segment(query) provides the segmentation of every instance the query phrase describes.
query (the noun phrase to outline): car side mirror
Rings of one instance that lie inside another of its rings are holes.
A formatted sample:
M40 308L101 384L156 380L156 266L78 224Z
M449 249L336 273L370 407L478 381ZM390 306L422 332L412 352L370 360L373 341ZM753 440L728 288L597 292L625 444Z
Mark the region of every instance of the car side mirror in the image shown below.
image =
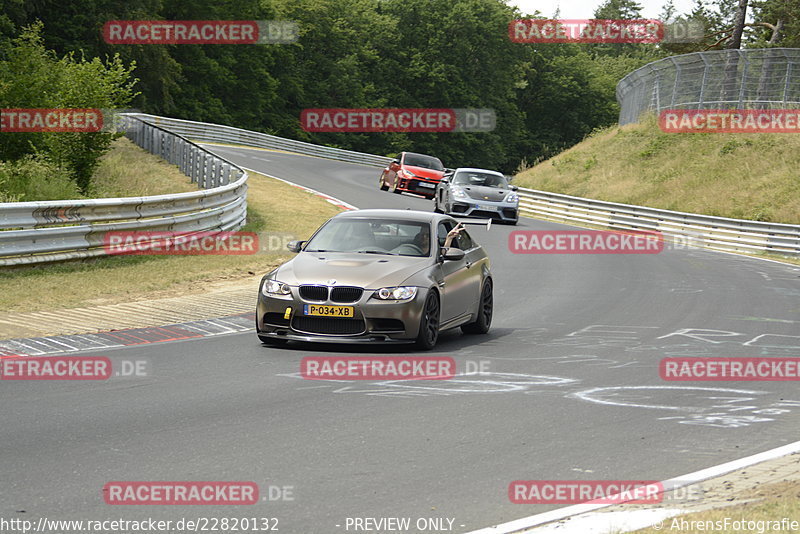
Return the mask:
M447 178L442 178L440 181L440 183L445 184L449 184L449 179Z
M400 165L400 160L398 159L394 159L391 163L395 165Z
M456 261L464 259L466 253L462 250L454 247L449 247L444 249L442 255L442 259L446 261Z
M301 251L303 246L306 242L307 241L301 240L295 240L288 243L287 242L287 247L291 252L298 253Z
M518 191L519 187L515 185L511 185L510 188L513 191Z

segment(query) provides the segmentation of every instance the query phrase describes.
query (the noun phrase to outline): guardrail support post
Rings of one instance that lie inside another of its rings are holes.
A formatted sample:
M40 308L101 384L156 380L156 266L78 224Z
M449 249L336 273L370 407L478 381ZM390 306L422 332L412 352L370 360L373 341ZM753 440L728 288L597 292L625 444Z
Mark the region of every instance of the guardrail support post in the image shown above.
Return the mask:
M223 162L221 170L221 185L228 185L230 182L231 165Z
M215 158L210 158L208 163L209 169L209 187L217 187L218 183L217 182L218 173L217 162Z

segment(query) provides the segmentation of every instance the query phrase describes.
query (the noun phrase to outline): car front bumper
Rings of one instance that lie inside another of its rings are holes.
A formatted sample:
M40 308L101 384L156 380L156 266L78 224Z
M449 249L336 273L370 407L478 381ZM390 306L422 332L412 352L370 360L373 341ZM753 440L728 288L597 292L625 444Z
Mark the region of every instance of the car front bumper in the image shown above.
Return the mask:
M353 303L308 301L299 297L299 288L291 287L292 294L285 297L266 296L259 292L256 314L256 323L257 333L261 336L277 339L332 343L394 343L413 342L417 337L427 290L419 287L415 297L407 301L385 301L372 298L373 290L365 290L361 298ZM354 318L317 317L305 315L303 306L307 304L338 306L352 306L354 310Z
M432 198L435 194L436 188L438 182L415 178L410 179L403 179L400 183L399 189L403 191L424 195Z
M519 217L518 203L498 202L491 202L479 201L472 199L462 199L453 202L449 214L459 216L490 218L501 221L516 222Z

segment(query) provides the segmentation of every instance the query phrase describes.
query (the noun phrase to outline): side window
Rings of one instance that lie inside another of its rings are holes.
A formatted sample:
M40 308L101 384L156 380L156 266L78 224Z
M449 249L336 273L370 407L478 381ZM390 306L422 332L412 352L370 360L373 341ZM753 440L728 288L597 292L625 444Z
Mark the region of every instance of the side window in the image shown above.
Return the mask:
M451 242L451 247L460 249L465 251L469 250L475 246L471 238L465 230L460 233L458 237ZM453 229L456 225L453 221L445 221L439 224L437 233L439 242L439 247L443 247L446 240L446 237L449 231Z
M456 240L456 246L462 250L466 251L471 249L474 247L474 243L469 235L466 230L461 232Z

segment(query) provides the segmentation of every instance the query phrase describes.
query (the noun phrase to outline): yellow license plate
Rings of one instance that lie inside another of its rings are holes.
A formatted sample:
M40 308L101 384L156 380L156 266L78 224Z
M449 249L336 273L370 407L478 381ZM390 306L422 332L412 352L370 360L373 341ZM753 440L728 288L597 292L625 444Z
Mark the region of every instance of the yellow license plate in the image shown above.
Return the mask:
M345 318L350 318L354 317L354 307L350 306L339 306L317 305L304 305L304 314L310 316L338 317Z

